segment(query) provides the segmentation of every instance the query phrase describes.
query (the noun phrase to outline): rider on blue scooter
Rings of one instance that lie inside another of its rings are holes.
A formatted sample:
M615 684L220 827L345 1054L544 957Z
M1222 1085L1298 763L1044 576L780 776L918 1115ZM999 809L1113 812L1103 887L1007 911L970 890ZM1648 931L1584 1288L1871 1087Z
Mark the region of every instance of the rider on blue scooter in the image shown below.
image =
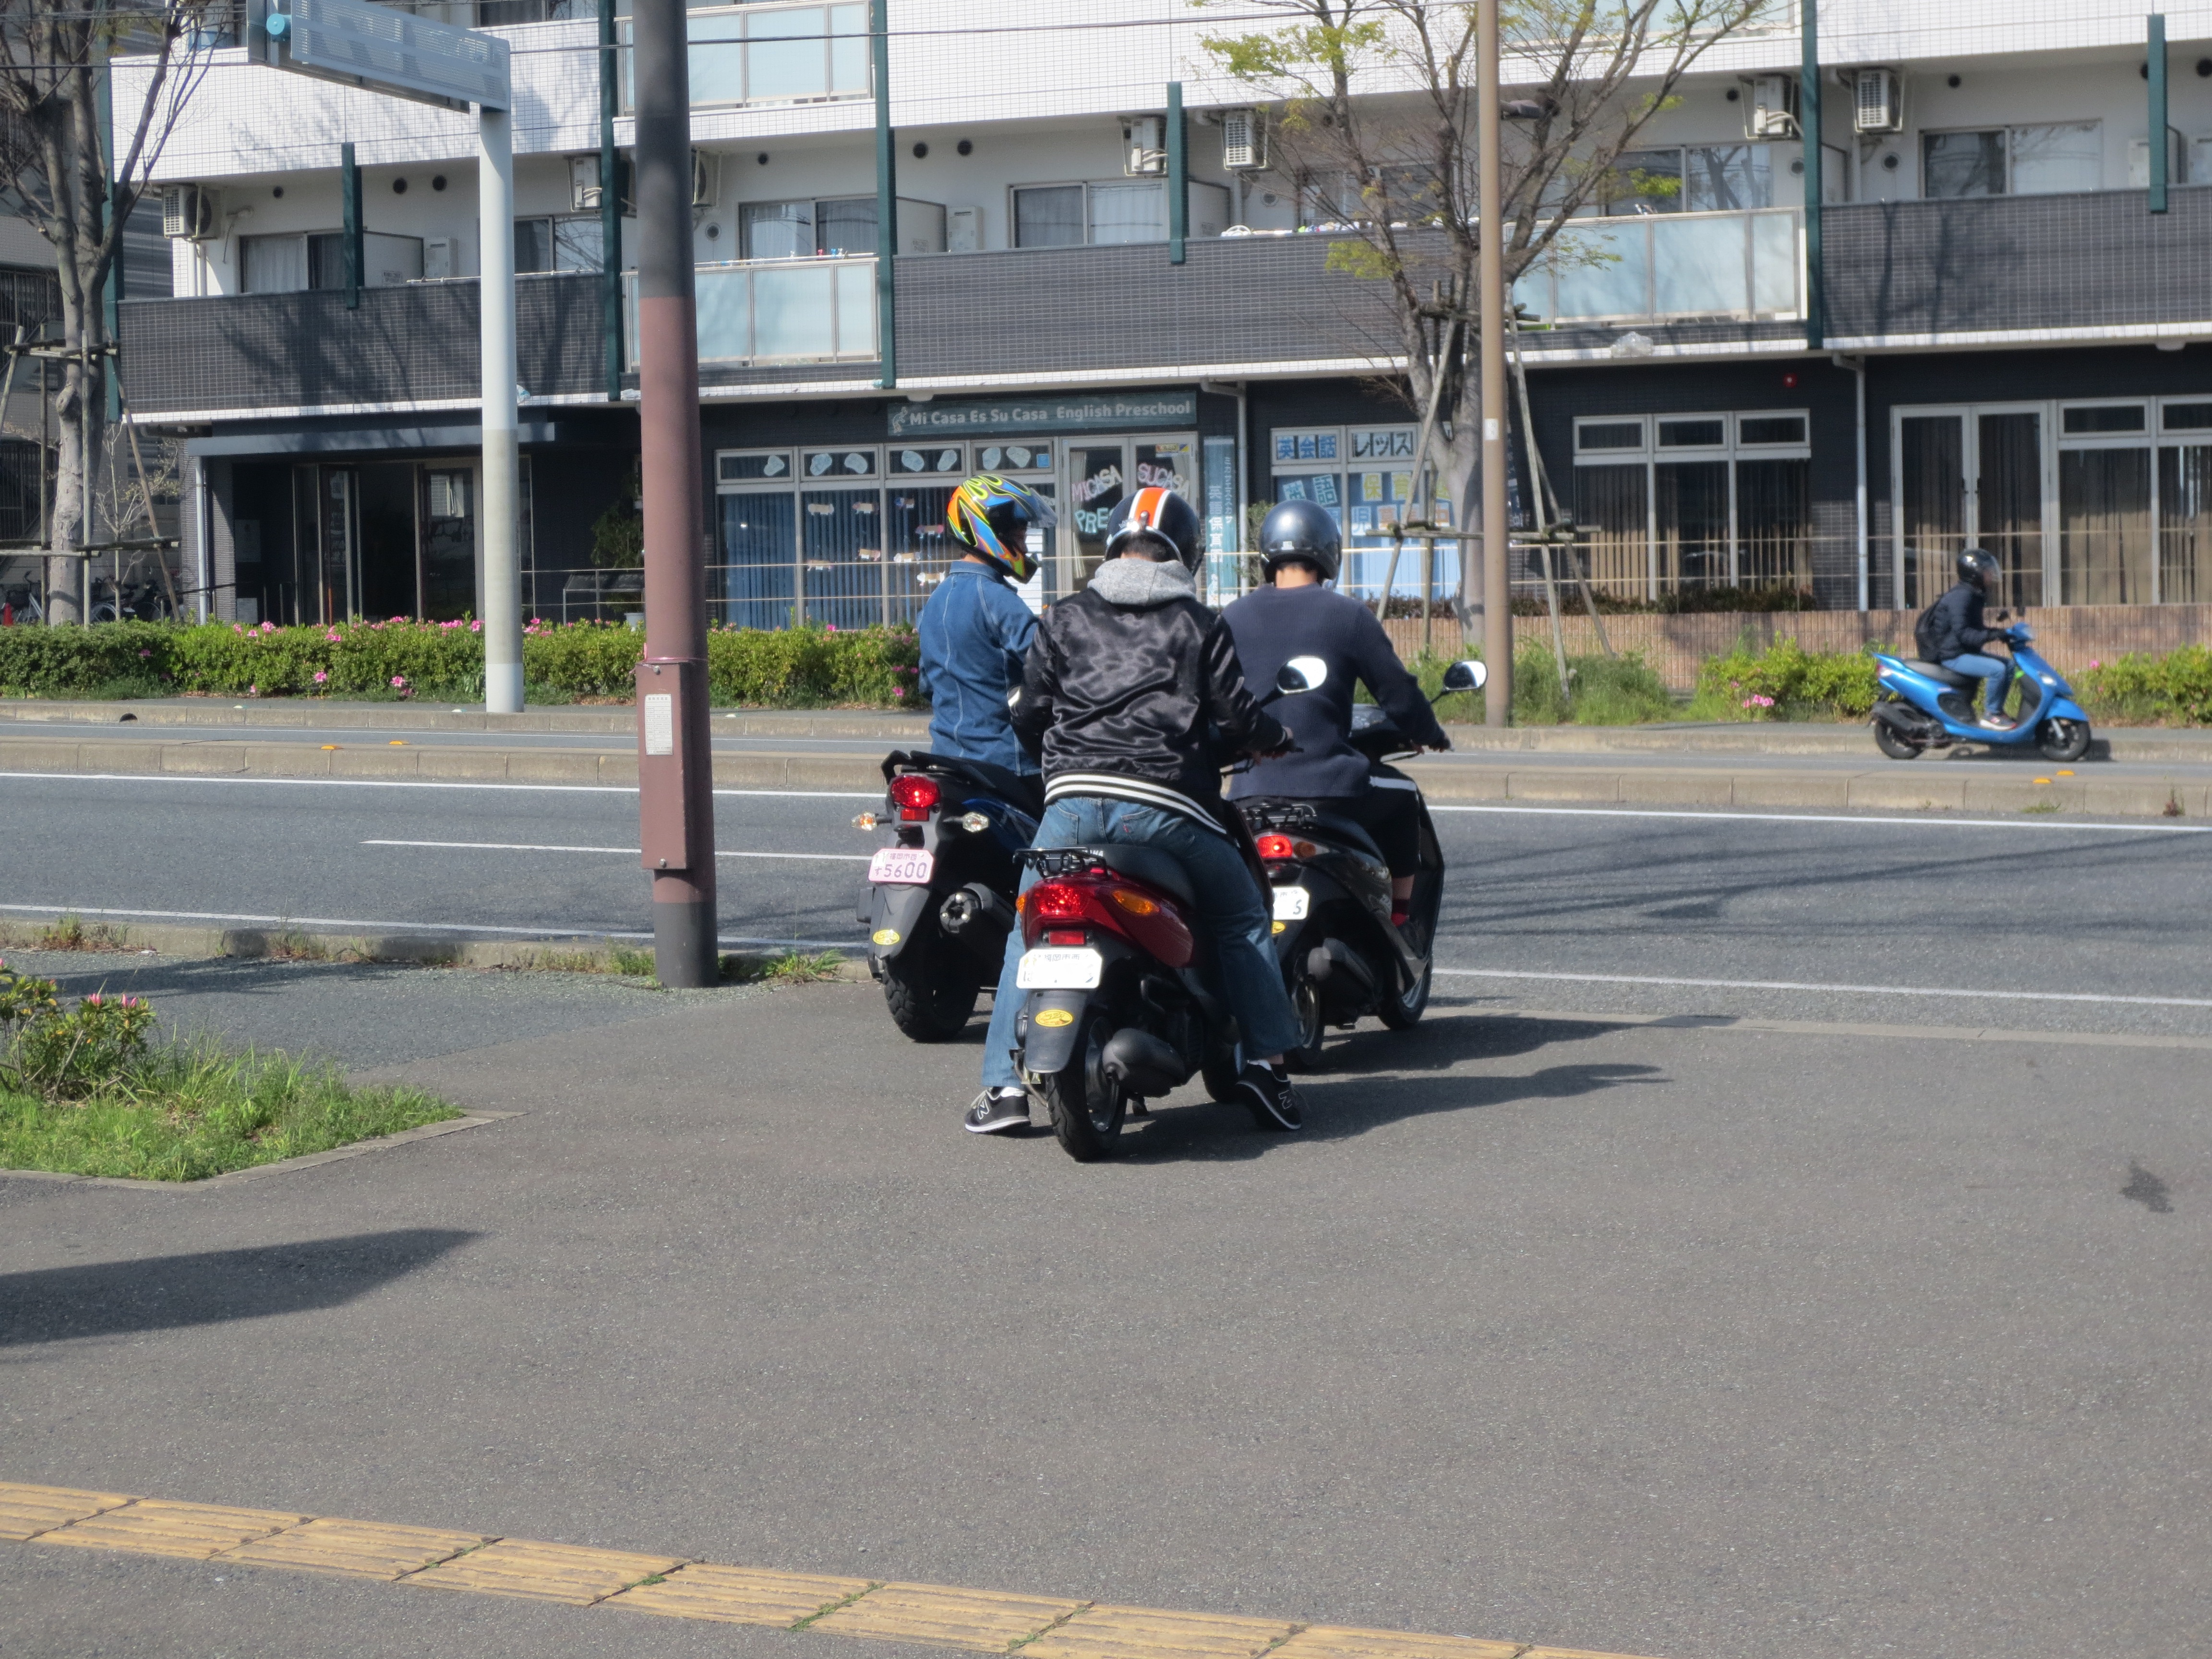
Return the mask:
M2004 629L1984 626L1985 602L2002 574L1997 559L1985 550L1968 547L1957 556L1958 583L1938 599L1923 617L1918 631L1923 657L1968 678L1983 679L1983 712L1978 723L1985 729L2010 730L2014 723L2002 710L2012 670L2009 661L1983 653L1982 647L2007 636Z

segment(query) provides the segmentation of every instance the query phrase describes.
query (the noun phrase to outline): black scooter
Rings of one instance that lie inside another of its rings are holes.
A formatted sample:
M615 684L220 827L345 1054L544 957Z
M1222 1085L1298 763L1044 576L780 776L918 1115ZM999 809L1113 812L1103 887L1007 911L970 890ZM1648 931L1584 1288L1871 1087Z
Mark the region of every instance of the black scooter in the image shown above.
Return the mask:
M997 984L1006 938L1016 922L1017 854L1030 844L1043 810L1042 781L990 764L923 752L894 751L882 763L888 791L884 811L860 814L855 827L890 829L891 839L873 854L855 917L868 932L870 973L883 985L893 1021L911 1040L925 1042L948 1042L963 1031L983 988Z
M1320 1064L1328 1027L1350 1028L1370 1014L1392 1030L1408 1030L1423 1017L1431 988L1435 938L1445 871L1440 845L1417 783L1389 763L1419 752L1419 748L1380 708L1361 705L1347 740L1369 760L1371 787L1411 791L1419 809L1419 857L1406 928L1394 925L1391 877L1382 854L1361 824L1330 812L1329 803L1261 797L1238 802L1271 880L1277 951L1297 1023L1298 1043L1285 1055L1293 1070L1311 1070ZM1440 695L1480 690L1487 679L1484 664L1468 659L1448 668Z

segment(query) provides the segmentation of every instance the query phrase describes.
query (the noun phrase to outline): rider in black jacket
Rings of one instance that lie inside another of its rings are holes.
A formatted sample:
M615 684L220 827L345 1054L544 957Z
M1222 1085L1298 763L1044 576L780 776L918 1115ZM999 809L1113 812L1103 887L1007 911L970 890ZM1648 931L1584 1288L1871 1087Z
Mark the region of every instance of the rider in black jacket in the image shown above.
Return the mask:
M1131 842L1155 846L1179 859L1192 878L1200 918L1213 942L1220 992L1241 1028L1246 1059L1239 1089L1262 1128L1302 1127L1303 1107L1280 1060L1297 1040L1297 1026L1271 943L1273 921L1219 797L1219 767L1224 756L1279 751L1289 734L1248 692L1228 628L1194 596L1201 528L1191 506L1168 489L1146 487L1119 503L1107 524L1106 559L1084 590L1048 609L1029 653L1014 724L1024 744L1042 750L1048 807L1033 844L1042 849ZM967 1115L966 1127L984 1133L1028 1123L1028 1103L1012 1059L1023 941L1018 928L1010 937L987 1041L983 1093Z
M2001 569L1996 558L1984 549L1970 548L1960 551L1955 562L1960 581L1937 600L1923 619L1931 659L1959 674L1984 680L1982 726L2007 730L2014 723L2002 714L2003 699L2012 670L2010 662L1982 651L1990 641L2005 637L2005 631L1984 626L1986 595L1998 580Z

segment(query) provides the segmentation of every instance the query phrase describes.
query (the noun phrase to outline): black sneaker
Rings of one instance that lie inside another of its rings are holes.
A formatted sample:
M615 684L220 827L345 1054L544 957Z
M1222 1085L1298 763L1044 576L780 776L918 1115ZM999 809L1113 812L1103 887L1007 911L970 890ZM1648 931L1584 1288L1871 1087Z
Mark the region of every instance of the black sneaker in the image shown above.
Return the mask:
M1303 1102L1285 1069L1255 1061L1247 1063L1239 1076L1238 1086L1261 1130L1291 1133L1303 1128Z
M973 1133L993 1133L1028 1127L1030 1124L1029 1097L1026 1089L1016 1087L986 1090L978 1096L963 1118L963 1128Z

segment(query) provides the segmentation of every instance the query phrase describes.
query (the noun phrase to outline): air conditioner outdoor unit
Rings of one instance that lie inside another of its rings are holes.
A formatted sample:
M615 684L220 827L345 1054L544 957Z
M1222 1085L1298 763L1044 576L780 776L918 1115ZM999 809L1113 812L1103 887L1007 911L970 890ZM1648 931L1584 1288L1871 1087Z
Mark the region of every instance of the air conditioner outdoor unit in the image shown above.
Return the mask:
M1896 70L1886 68L1867 68L1856 70L1853 82L1853 120L1855 131L1861 134L1897 133L1905 130L1901 77Z
M165 187L162 198L163 234L170 239L210 240L219 235L218 197L215 191L198 185L185 184Z
M600 160L596 154L570 157L571 210L579 213L596 213L601 209ZM619 194L619 211L623 217L635 216L634 174L630 160L617 155L616 165L617 185Z
M696 209L713 207L717 202L720 157L719 153L695 149L691 150L692 176L691 205Z
M1129 176L1155 176L1165 173L1166 155L1164 146L1164 118L1157 116L1125 117L1121 121L1125 151L1124 174Z
M1749 80L1750 95L1747 102L1745 136L1753 139L1783 139L1800 136L1797 119L1798 87L1796 77L1783 74L1757 76Z
M1256 171L1265 169L1267 164L1266 114L1258 109L1235 109L1224 112L1221 119L1224 167L1231 171Z

